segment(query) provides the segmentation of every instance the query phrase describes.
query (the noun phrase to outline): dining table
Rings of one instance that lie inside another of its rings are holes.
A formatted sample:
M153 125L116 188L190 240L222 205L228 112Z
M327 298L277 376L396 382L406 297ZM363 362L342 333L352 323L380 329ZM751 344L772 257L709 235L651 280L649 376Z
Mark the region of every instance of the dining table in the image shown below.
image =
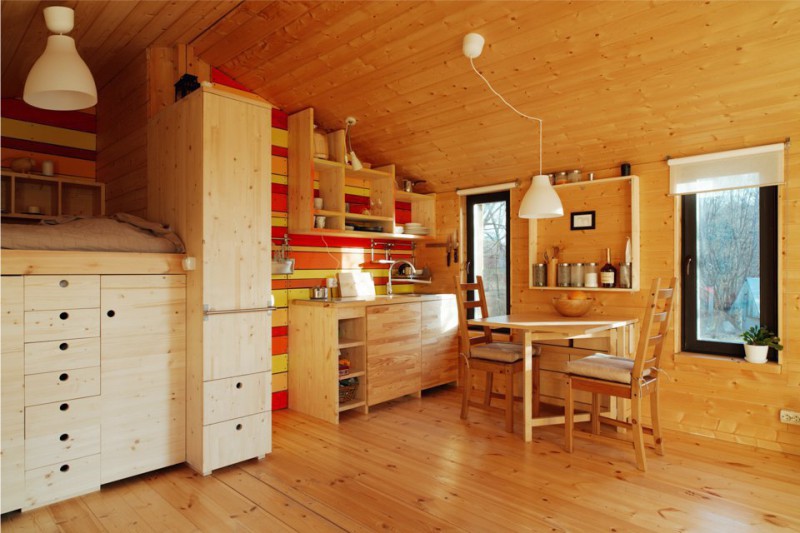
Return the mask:
M547 341L606 337L610 340L608 354L631 358L634 351L635 326L638 318L599 316L567 317L554 313L539 312L535 313L515 313L468 320L469 325L488 327L494 329L507 328L521 337L524 350L523 404L524 420L524 441L531 442L534 427L564 423L564 415L542 416L533 407L539 405L539 375L533 375L533 343ZM611 401L609 416L625 418L628 407L625 400L619 398L616 403Z

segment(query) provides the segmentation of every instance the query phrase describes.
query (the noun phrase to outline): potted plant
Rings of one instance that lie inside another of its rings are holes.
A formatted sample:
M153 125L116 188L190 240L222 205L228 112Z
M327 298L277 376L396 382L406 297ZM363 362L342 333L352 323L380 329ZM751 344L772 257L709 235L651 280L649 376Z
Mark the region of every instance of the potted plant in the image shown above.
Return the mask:
M768 350L771 347L778 351L782 350L783 346L780 343L780 338L763 326L756 325L743 332L741 336L745 343L745 360L752 363L766 363Z

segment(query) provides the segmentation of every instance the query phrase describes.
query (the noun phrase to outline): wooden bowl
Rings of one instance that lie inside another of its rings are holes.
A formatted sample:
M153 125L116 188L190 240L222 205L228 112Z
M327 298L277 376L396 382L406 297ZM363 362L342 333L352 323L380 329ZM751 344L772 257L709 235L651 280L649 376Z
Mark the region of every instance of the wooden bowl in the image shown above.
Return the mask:
M572 300L564 298L553 298L553 305L557 312L563 316L570 317L579 317L585 315L592 307L595 300L591 298L579 300Z

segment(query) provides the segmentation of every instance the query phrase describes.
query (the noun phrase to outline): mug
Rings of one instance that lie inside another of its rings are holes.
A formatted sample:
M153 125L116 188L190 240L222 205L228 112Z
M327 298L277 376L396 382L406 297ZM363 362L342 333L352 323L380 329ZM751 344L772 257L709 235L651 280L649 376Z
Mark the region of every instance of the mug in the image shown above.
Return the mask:
M326 218L325 216L316 216L315 219L315 227L318 228L323 229L325 228L325 224Z
M46 176L53 176L54 174L54 162L50 160L46 160L42 162L42 174Z
M324 201L323 203L323 198L319 197L317 197L313 199L313 205L315 209L319 210L323 209Z

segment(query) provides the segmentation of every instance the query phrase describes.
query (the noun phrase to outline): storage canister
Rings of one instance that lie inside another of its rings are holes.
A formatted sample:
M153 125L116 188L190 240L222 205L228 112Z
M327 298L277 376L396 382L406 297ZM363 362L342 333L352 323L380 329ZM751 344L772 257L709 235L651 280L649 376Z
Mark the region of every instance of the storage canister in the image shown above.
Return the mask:
M546 286L547 276L546 263L537 263L533 265L533 286L538 287L542 287Z
M573 170L568 173L567 177L567 181L570 183L574 183L582 181L582 175L580 170Z
M567 183L567 176L566 172L561 171L563 172L558 172L555 177L555 185L559 185Z
M619 276L619 287L628 289L632 287L631 267L631 263L619 263L619 268L618 272Z
M574 287L584 287L584 263L573 263L570 267L570 285Z
M563 287L570 287L570 265L567 263L559 263L557 267L557 282L558 286Z
M597 263L593 262L585 263L584 270L584 287L598 287L598 268Z

